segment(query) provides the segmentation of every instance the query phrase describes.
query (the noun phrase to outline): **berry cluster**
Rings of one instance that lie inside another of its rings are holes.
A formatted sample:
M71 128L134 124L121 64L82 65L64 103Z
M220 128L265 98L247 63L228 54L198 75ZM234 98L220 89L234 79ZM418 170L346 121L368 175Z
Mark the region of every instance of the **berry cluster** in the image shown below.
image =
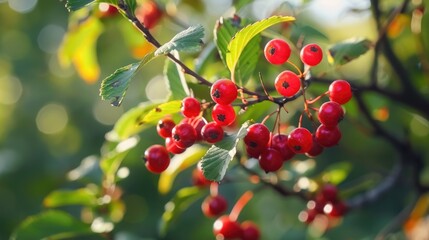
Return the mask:
M325 184L322 188L316 195L314 199L309 201L307 204L307 209L301 212L298 217L300 221L304 222L308 224L312 223L318 216L327 216L331 218L338 218L343 216L347 211L347 207L343 201L339 198L338 193L336 186L329 184Z
M168 153L175 154L179 154L184 152L188 148L198 141L204 141L208 143L213 144L222 140L224 136L224 132L223 127L230 125L235 121L236 115L231 103L237 98L237 87L231 80L225 79L220 79L213 83L210 90L212 99L216 103L212 111L212 121L208 123L202 115L202 106L199 100L193 97L187 97L182 100L181 108L181 112L184 117L178 125L170 118L165 118L160 120L157 125L157 131L159 136L165 139L165 147L160 145L154 145L148 148L145 153L146 167L152 172L157 173L161 173L169 166L170 158Z

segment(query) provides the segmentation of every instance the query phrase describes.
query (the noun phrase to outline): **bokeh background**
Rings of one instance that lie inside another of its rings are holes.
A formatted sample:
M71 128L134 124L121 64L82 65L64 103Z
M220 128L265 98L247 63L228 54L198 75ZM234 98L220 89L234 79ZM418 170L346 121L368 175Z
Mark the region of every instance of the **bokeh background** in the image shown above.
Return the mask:
M43 211L43 198L55 189L75 187L66 180L67 173L78 166L83 159L92 155L98 155L106 134L123 112L144 101L162 99L167 93L161 77L163 60L156 60L139 74L139 81L134 81L121 107L112 107L108 101L102 101L99 96L100 81L93 83L83 80L72 66L66 67L60 66L57 51L68 28L69 14L63 1L17 0L0 0L0 239L7 239L20 222L29 216ZM341 225L322 236L309 232L306 225L298 221L298 213L305 208L305 203L295 198L284 198L268 189L261 190L243 211L243 218L252 219L259 224L266 239L373 239L416 195L409 191L407 179L400 179L396 187L375 202L348 214ZM243 10L243 14L256 19L266 17L276 11L287 14L299 14L302 23L309 24L327 36L329 40L323 39L323 45L356 36L364 37L374 40L377 36L368 1L325 0L309 1L291 1L279 8L279 1L265 1L254 1L253 5ZM124 194L123 198L128 210L118 226L115 239L159 239L157 228L165 204L174 194L160 195L157 191L157 177L148 173L141 161L141 156L145 148L154 142L142 141L130 153L123 163L127 178L121 182ZM347 172L347 180L339 189L351 189L357 182L366 181L369 187L386 175L397 157L391 146L380 139L371 139L361 132L353 120L345 119L343 129L344 143L333 151L329 150L317 160L317 174L336 163L350 162L352 170ZM120 19L103 19L104 29L97 43L97 53L100 69L100 78L104 78L118 68L135 61L135 55L123 36L121 28L127 21ZM399 125L408 130L411 140L424 155L424 160L429 161L425 148L428 144L429 122L416 112L374 96L374 113L376 117L380 110L390 109L388 118L378 119L392 129ZM187 24L202 23L206 29L206 38L210 40L215 21L222 16L230 16L232 0L215 1L206 0L202 1L170 1L177 4L178 18ZM174 224L164 239L211 239L212 220L207 219L201 214L200 205L202 199L197 203L193 204ZM372 57L371 52L340 69L344 77L350 77L363 83L367 82ZM394 43L402 60L413 66L418 62L414 41L411 32L402 35L398 34ZM170 19L162 19L163 27L155 28L154 33L164 42L181 29ZM227 185L220 190L233 203L249 185L243 184ZM412 73L421 91L428 93L427 79L418 71ZM174 190L190 184L189 169L179 176ZM388 77L391 71L387 68L379 73L384 84L396 84ZM146 139L156 139L154 129L148 129L141 134ZM348 106L352 118L357 119L359 115L354 102ZM294 13L288 4L300 6L304 4L302 12ZM383 1L385 10L402 1ZM399 227L392 236L396 239L405 238ZM79 209L65 208L78 217ZM306 167L315 165L314 160L308 160ZM429 173L421 177L429 180Z

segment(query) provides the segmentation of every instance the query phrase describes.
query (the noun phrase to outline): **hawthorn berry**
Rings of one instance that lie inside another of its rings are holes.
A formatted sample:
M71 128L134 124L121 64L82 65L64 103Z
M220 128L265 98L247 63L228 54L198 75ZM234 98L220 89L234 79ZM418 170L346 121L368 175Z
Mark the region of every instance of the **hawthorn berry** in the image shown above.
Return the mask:
M317 129L315 134L315 138L316 140L321 146L326 147L331 147L338 144L340 140L342 135L338 127L338 126L333 127L329 127L322 124Z
M175 126L176 125L172 119L167 118L159 120L159 121L157 125L157 134L163 138L167 138L171 137L171 134L172 130Z
M144 1L144 2L137 10L135 14L137 18L146 28L150 29L156 26L156 25L159 21L161 18L163 13L160 9L156 2L152 1Z
M285 63L289 58L291 53L291 50L289 44L285 41L281 39L272 39L272 40L268 42L265 46L264 51L265 59L272 64L276 64L277 65Z
M181 148L176 145L171 137L169 137L165 139L165 144L167 151L174 154L178 154L182 153L187 149L185 148Z
M326 184L322 186L322 189L321 189L319 194L323 197L326 201L333 202L337 201L338 197L338 190L336 186L332 184Z
M210 196L206 197L202 204L202 210L204 215L208 217L214 217L218 216L226 211L228 206L227 202L225 198L219 195L215 195L217 196Z
M201 129L201 133L203 140L207 141L209 143L214 143L218 142L222 140L224 136L224 132L221 126L215 122L209 122Z
M243 140L246 145L250 148L257 150L257 152L261 152L267 148L270 138L270 132L269 130L264 124L260 123L257 123L250 125L247 130L247 133Z
M191 124L194 128L196 132L197 136L196 141L199 141L203 139L201 133L202 128L207 124L207 122L205 118L201 117L196 117L192 118L185 118L180 122L183 123L187 123Z
M316 217L318 213L315 210L311 209L306 209L308 210L301 211L298 216L298 218L301 222L309 224L313 222Z
M320 46L316 44L307 44L309 45L305 45L301 50L300 55L301 61L305 64L309 66L314 66L318 65L321 61L323 57L323 52Z
M313 137L311 133L308 129L302 127L298 127L291 131L287 142L289 147L293 152L298 153L305 153L309 151L312 147L313 143Z
M347 211L347 207L344 203L343 201L337 201L335 202L329 203L325 205L324 209L324 213L332 217L339 217L344 216L344 215Z
M172 137L173 141L177 146L181 148L185 148L185 149L191 146L196 142L197 134L194 128L191 124L187 123L179 123L179 124L175 126L172 130Z
M192 97L187 97L182 100L182 102L181 111L184 116L190 118L196 117L200 114L201 110L201 105L199 101L196 98Z
M258 159L260 155L262 150L257 148L253 148L248 145L245 145L246 152L249 157Z
M230 240L235 239L241 239L243 234L242 228L241 228L240 224L236 221L231 220L229 216L225 215L223 215L216 220L213 225L213 232L217 240L218 239Z
M324 147L319 144L316 139L314 135L313 136L313 145L311 149L307 152L305 154L309 157L315 157L319 155L323 152L324 148Z
M225 105L217 104L213 107L212 114L212 118L218 125L223 126L227 126L231 124L235 121L236 115L234 110L232 106L230 105Z
M232 103L237 97L238 93L237 92L237 87L234 82L228 79L220 79L216 81L215 81L211 87L210 92L212 100L216 103L222 105L228 105Z
M208 186L213 182L207 179L206 179L203 173L200 162L199 162L195 168L192 172L192 182L194 186L203 187Z
M329 97L331 101L334 101L342 105L346 103L351 99L352 95L351 87L349 83L347 81L343 80L335 80L330 84L329 89Z
M266 150L262 152L259 158L259 164L261 168L262 169L266 172L274 172L278 170L282 167L283 163L283 157L281 153L277 150L273 148L267 148Z
M328 127L333 127L337 125L343 118L344 117L344 113L343 109L339 103L333 101L329 101L322 104L319 109L318 116L320 123Z
M276 77L275 82L275 87L278 93L285 97L291 97L297 93L300 90L301 86L301 82L299 77L294 72L287 70L282 72Z
M170 158L167 150L164 146L160 145L153 145L146 149L146 150L144 154L145 165L149 171L153 172L154 173L160 173L167 169L170 163Z
M288 137L288 135L282 134L276 134L272 136L271 141L269 145L270 146L275 149L279 151L282 155L283 159L283 161L285 161L289 160L295 156L295 154L289 147L287 143Z
M110 4L102 2L102 3L99 4L100 17L105 18L114 16L118 14L118 9L114 6Z
M242 236L241 240L259 240L261 235L260 232L259 228L254 222L250 221L243 221L245 222L241 223L242 232L243 236Z

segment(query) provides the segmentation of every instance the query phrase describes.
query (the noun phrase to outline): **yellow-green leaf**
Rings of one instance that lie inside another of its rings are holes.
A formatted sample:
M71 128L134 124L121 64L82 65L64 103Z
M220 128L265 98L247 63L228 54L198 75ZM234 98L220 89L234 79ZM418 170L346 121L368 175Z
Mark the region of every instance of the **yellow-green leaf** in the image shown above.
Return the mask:
M83 189L69 190L58 190L51 193L43 199L43 204L47 207L58 207L63 206L74 205L95 206L97 203L97 198L95 193L87 188L81 188Z
M226 59L227 65L232 74L230 75L234 76L236 66L242 52L246 46L251 40L254 37L261 32L275 24L283 22L294 21L296 18L289 16L272 16L272 17L259 21L247 26L235 34L235 35L228 45L228 51L226 55Z
M165 103L159 105L150 111L141 119L140 124L149 123L157 121L163 118L167 115L180 112L181 104L181 100L174 100L176 101L172 101Z

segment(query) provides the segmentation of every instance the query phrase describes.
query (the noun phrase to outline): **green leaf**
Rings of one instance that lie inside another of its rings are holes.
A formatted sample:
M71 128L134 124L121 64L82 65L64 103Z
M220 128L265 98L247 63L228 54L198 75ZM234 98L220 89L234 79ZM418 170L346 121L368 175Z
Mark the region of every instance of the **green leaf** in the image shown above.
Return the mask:
M373 43L367 39L359 39L353 38L336 44L330 47L329 52L328 59L331 64L342 65L347 63L357 58L367 52L371 48L373 47Z
M154 57L153 53L148 53L142 61L128 65L124 67L117 69L114 73L103 80L101 86L100 91L100 95L103 100L110 100L113 106L120 106L121 103L125 95L128 88L130 82L135 75L138 69L146 64L151 61Z
M23 240L46 239L58 239L65 238L72 239L70 238L78 239L78 236L93 234L88 225L81 222L70 215L64 212L55 210L50 210L33 216L27 217L18 227L13 234L10 239L13 240Z
M165 211L162 216L160 224L160 235L163 236L166 234L171 223L193 203L203 196L205 195L205 191L201 191L198 187L186 187L188 188L183 188L179 190L173 198L173 199L168 202L165 206Z
M195 52L200 50L203 43L202 40L204 36L204 29L202 25L195 25L197 26L192 26L174 36L171 40L160 47L155 51L155 56L164 54L164 55L169 53L174 50L188 52Z
M241 18L237 16L233 16L235 17L226 19L222 18L217 22L214 33L215 34L214 39L220 55L220 56L226 66L226 57L228 50L228 45L233 37L242 27L245 24L246 20ZM238 61L237 67L238 71L234 79L239 80L242 86L246 83L253 73L257 63L259 59L260 52L260 46L261 36L259 35L252 38L243 51Z
M227 169L230 162L236 154L236 148L238 141L246 135L249 122L245 122L241 127L239 131L235 134L230 135L226 136L223 140L211 146L211 147L207 152L202 159L202 168L204 175L208 180L217 181L221 181L225 175Z
M337 185L346 179L350 172L352 168L352 166L350 162L338 162L327 167L323 173L322 174L322 178L323 180L331 183Z
M234 0L233 3L234 8L235 6L235 11L237 12L244 6L252 2L252 0Z
M92 191L86 188L71 190L58 190L53 192L46 196L43 202L46 207L57 207L70 205L74 205L95 206L97 203L97 199L96 194Z
M100 163L101 168L106 176L106 182L109 184L113 184L116 180L116 173L120 166L123 160L130 150L136 146L140 139L136 136L134 136L115 144L109 152L103 154L102 159Z
M176 100L161 104L154 108L150 111L142 118L141 119L140 124L151 123L155 122L163 118L167 115L180 112L181 106L181 100Z
M75 11L84 7L90 4L91 3L95 1L93 0L67 0L65 7L70 11Z
M194 145L181 154L177 154L171 159L171 163L167 169L163 172L160 175L158 183L158 189L160 193L164 194L168 193L171 189L174 181L177 175L181 172L189 167L195 165L203 157L207 150L207 148L200 145Z
M164 70L164 74L167 85L171 93L170 100L176 100L180 99L180 100L190 95L189 92L189 88L186 82L185 76L184 76L183 72L178 70L180 69L178 67L175 63L168 59L166 59Z
M275 24L283 22L293 21L296 18L288 16L272 16L272 17L259 21L247 26L238 32L228 44L228 50L226 55L226 59L227 65L233 76L235 76L235 70L240 57L244 49L251 40L251 39L257 35L261 32Z

